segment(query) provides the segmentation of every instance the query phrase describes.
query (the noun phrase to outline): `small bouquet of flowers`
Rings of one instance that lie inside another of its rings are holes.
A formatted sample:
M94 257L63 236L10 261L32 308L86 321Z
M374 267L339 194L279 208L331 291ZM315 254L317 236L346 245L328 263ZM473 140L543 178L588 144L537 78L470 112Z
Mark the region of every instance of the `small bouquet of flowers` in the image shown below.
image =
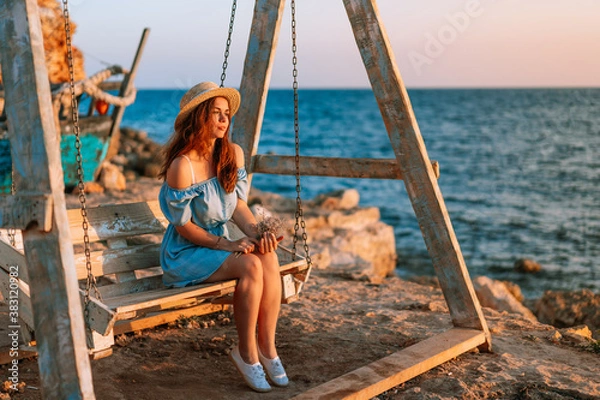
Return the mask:
M281 235L284 225L284 220L279 217L271 215L265 215L263 214L261 219L258 222L256 226L259 239L263 234L268 232L274 234L278 242L283 239L283 235Z

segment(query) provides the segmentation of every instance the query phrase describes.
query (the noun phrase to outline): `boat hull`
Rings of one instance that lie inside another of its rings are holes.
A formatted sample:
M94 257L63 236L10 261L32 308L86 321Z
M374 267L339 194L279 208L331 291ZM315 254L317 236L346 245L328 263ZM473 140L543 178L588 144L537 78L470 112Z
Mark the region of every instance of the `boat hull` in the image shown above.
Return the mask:
M108 116L94 116L80 119L80 132L83 178L84 183L94 181L98 175L102 162L108 157L112 139L110 135L113 120ZM76 139L71 124L61 122L61 137L60 148L65 187L66 191L70 191L78 185L79 179L77 158ZM12 182L12 166L9 139L3 134L0 143L0 193L10 193Z

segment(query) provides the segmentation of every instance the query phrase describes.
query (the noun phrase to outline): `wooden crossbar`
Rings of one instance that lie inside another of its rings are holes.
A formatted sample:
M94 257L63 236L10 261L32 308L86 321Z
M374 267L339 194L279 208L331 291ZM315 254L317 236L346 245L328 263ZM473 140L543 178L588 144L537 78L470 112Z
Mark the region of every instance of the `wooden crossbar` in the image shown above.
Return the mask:
M309 390L293 398L293 400L308 400L369 399L385 391L411 379L487 342L485 332L479 330L458 328L452 328L446 332L422 341L407 348Z
M399 167L396 159L339 158L327 157L301 156L299 159L300 172L302 176L321 176L355 178L386 179L403 179L403 175ZM251 170L252 173L259 173L283 175L296 175L295 156L258 154L252 157ZM432 167L437 178L440 176L438 161L431 161Z

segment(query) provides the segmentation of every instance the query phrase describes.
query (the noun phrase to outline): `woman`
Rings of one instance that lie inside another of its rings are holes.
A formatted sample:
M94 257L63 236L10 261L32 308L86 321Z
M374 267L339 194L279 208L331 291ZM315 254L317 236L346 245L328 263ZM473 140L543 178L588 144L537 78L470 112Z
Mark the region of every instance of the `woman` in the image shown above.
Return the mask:
M258 392L269 392L271 388L265 377L265 370L272 384L283 387L289 383L275 347L275 335L280 306L281 286L278 260L276 254L277 240L271 232L258 237L256 221L247 204L248 181L241 147L228 141L230 120L240 106L240 93L232 88L220 88L213 82L203 82L191 88L182 98L179 112L174 125L175 131L164 150L165 159L159 177L164 180L159 196L161 208L169 223L161 248L161 264L164 272L163 280L166 285L176 287L234 279L238 280L234 295L234 316L239 342L230 353L230 357L248 385ZM246 236L237 240L230 240L226 224L231 218Z

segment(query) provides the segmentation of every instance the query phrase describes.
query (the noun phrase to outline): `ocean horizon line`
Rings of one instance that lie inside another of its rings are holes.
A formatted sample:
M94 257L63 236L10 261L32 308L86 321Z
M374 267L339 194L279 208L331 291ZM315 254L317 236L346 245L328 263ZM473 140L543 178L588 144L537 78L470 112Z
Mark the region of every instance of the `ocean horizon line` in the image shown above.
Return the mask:
M600 89L600 85L598 86L423 86L405 87L409 90L494 90L578 90L585 89L596 90ZM371 87L365 86L358 86L354 87L350 86L346 87L338 86L300 86L298 90L372 90ZM187 90L187 88L175 87L165 87L139 86L137 90L163 90L167 91L180 90ZM269 90L292 90L292 87L276 86L269 88ZM238 88L239 86L233 85L232 87Z

